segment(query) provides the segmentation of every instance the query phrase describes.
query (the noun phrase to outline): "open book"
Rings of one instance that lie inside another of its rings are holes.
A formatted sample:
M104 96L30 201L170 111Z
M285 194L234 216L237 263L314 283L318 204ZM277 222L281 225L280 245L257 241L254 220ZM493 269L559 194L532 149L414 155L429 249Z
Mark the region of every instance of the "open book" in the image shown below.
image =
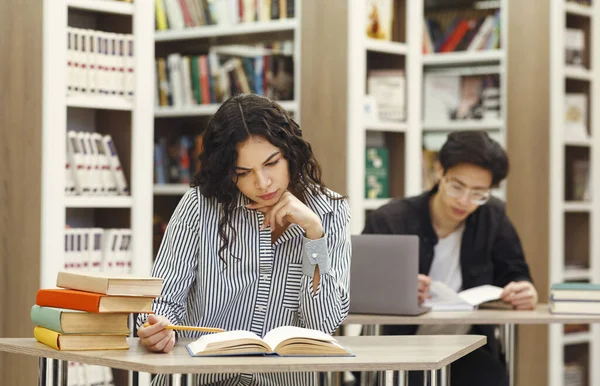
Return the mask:
M354 356L344 348L331 336L318 330L289 326L282 326L269 331L262 339L252 332L239 330L223 332L204 336L186 346L191 356L221 356L254 355L306 356Z
M457 293L442 282L432 280L430 288L431 299L427 299L422 306L431 307L431 311L455 311L472 310L477 307L486 308L492 308L511 309L510 304L505 304L500 300L500 296L503 290L502 288L490 285L484 285L465 290Z

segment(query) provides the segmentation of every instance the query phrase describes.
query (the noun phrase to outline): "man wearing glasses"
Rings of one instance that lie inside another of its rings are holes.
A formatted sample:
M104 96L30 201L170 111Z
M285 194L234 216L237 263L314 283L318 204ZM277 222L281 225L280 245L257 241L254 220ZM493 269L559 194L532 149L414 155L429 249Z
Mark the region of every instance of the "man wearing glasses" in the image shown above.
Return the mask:
M532 281L518 235L506 214L503 202L491 196L491 188L496 187L506 178L508 171L508 158L502 147L485 133L473 131L452 132L439 152L436 168L437 183L432 190L415 197L393 201L368 215L363 234L407 234L418 235L420 239L419 273L418 280L420 304L429 296L429 286L432 280L443 282L457 292L485 284L491 284L503 287L502 300L516 309L533 309L537 302L538 296ZM431 326L384 326L383 334L394 335L403 334L470 333L487 335L488 341L486 346L452 364L451 379L452 385L509 385L493 326ZM411 373L411 385L419 380L412 378L417 375Z

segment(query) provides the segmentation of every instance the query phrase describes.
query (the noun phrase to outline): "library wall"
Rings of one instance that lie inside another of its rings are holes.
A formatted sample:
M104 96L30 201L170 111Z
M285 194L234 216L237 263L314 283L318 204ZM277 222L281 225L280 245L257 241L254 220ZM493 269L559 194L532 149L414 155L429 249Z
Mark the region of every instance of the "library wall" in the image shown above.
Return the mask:
M549 283L549 212L549 116L549 45L539 44L546 41L549 28L549 5L535 1L509 7L508 77L507 136L507 149L511 165L507 185L507 212L521 238L526 258L542 303L547 303ZM518 326L517 343L516 384L529 386L548 385L548 326Z
M348 78L347 66L348 56L348 40L346 36L348 32L347 2L343 0L334 0L325 2L318 0L303 0L301 21L306 24L302 26L301 49L302 54L301 75L302 104L300 122L305 137L311 143L317 159L322 166L324 183L331 189L342 194L347 194L347 177L346 173L347 143L346 139ZM327 52L327 67L336 71L324 71L322 61L316 58L322 57L322 52Z
M40 183L41 169L41 146L42 50L42 8L37 0L25 0L17 2L0 2L0 22L3 26L3 41L0 47L0 55L5 59L0 62L0 87L2 94L0 107L0 222L0 337L15 337L32 336L33 327L29 321L29 312L39 286L40 252L41 193L43 188ZM3 385L36 385L37 371L37 362L35 358L3 353L0 357L0 372ZM26 21L19 17L28 14Z

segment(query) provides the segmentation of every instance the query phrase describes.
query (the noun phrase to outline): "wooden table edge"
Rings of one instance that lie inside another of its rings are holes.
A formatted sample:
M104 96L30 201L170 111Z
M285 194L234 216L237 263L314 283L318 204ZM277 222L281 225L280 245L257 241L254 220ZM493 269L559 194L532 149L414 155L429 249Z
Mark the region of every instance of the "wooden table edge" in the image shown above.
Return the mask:
M210 368L210 371L195 372L199 374L234 373L252 372L250 373L323 372L364 371L422 371L437 370L442 368L485 345L487 337L483 336L468 335L480 339L474 339L472 343L442 360L424 365L412 363L397 364L391 363L364 363L360 365L353 364L354 357L345 358L348 362L344 364L316 363L310 363L310 371L305 368L307 364L292 364L286 365L267 363L261 366L261 371L256 371L256 364L247 364L247 369L242 365L236 365L236 371L232 371L225 362L222 366ZM97 358L84 355L78 355L79 351L61 351L50 349L38 342L39 348L30 348L16 347L14 343L9 342L13 339L21 340L26 338L0 338L0 352L4 352L38 357L43 357L60 360L79 362L91 365L97 365L126 370L159 374L168 374L189 373L189 365L147 365L142 363L128 362L121 359ZM272 357L275 361L278 357Z

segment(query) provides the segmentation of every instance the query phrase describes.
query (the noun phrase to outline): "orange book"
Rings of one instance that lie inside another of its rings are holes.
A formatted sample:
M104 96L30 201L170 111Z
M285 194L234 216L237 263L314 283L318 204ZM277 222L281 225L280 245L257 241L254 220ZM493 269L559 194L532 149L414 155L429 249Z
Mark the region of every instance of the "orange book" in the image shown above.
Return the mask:
M153 297L143 297L111 296L95 293L63 289L40 289L37 294L36 299L36 304L40 306L61 308L84 311L94 313L152 313L152 305Z

